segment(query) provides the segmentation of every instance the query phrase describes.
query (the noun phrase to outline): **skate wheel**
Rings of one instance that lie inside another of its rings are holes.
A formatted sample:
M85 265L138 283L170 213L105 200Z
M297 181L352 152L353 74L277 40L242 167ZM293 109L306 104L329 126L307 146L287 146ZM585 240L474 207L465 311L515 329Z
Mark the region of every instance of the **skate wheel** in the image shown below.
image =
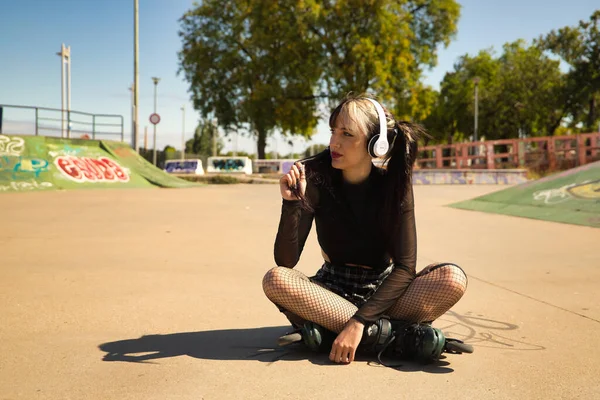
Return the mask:
M277 341L279 347L280 346L285 346L302 341L302 337L300 333L296 332L279 337Z
M472 345L463 342L457 339L446 339L445 348L446 352L459 354L464 353L473 353L474 350Z

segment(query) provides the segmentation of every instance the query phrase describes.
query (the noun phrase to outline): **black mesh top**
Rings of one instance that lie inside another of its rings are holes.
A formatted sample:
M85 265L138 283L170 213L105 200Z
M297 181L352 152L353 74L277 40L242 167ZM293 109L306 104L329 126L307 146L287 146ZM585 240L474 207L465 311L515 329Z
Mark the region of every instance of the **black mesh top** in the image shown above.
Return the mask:
M291 268L297 264L312 226L314 219L319 244L333 265L354 264L367 266L377 271L382 271L393 263L394 269L372 297L357 311L354 318L364 323L376 321L401 296L416 275L416 264L417 244L413 194L412 187L407 192L401 218L393 238L385 238L380 225L381 200L385 175L384 170L373 166L368 179L359 184L344 183L339 172L339 178L328 188L314 182L308 173L306 196L315 211L309 212L303 208L300 201L290 201L283 199L280 220L274 248L274 256L276 265Z

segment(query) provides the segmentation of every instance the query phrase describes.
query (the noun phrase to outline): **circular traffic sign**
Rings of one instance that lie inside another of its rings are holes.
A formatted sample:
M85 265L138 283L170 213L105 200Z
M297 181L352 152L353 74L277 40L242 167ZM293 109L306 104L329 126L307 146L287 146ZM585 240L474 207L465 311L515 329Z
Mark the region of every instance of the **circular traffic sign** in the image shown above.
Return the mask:
M159 123L160 121L160 116L158 114L154 113L152 114L151 114L149 119L151 123L155 125Z

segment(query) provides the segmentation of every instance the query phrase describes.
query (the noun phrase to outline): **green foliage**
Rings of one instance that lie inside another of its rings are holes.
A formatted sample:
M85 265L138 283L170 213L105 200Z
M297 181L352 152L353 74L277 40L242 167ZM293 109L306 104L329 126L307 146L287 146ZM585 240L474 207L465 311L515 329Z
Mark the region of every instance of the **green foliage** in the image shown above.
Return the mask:
M562 106L564 102L565 80L559 69L559 62L544 55L542 49L535 45L527 46L523 40L504 44L502 55L496 58L491 50L484 50L475 56L464 55L460 58L452 72L446 74L441 84L441 89L432 112L424 122L437 141L451 142L457 136L467 137L474 134L474 102L475 80L479 77L478 92L478 138L500 139L517 137L521 134L531 136L553 135L565 114Z
M578 26L561 28L539 38L540 45L559 57L571 67L567 77L567 84L565 100L565 107L571 115L570 126L574 127L581 123L586 131L595 131L600 118L600 10L596 10L590 17L588 21L580 21Z
M438 45L448 45L456 30L460 7L455 0L431 0L377 1L342 0L324 2L315 24L311 29L320 39L322 57L326 63L322 77L330 93L332 105L348 92L372 92L393 109L398 118L413 118L427 101L427 94L421 93L427 90L420 82L423 68L436 66Z
M189 84L195 107L205 116L212 114L226 130L237 129L246 124L258 138L259 157L263 159L267 135L277 126L283 131L308 136L318 124L314 112L316 101L313 91L319 77L318 56L314 49L317 40L307 35L306 19L313 18L310 9L306 12L293 12L305 2L286 1L274 2L236 0L225 2L218 0L207 0L185 14L181 21L181 33L183 47L180 53L180 66Z
M186 154L195 154L203 158L205 158L213 155L213 150L216 150L216 155L220 154L224 146L218 135L218 131L216 125L206 121L200 121L195 131L193 138L188 140L186 143ZM216 149L212 149L214 144L216 144ZM216 143L212 142L216 139Z
M224 156L231 157L235 156L240 157L247 157L251 159L256 159L256 154L254 153L249 153L242 151L238 151L234 154L233 150L228 152L222 155Z
M303 0L287 0L268 2L260 0L233 1L205 0L181 17L180 35L183 47L179 53L180 70L185 76L195 107L205 117L210 115L217 118L221 126L228 130L246 126L258 139L258 158L265 158L266 137L276 128L287 134L311 137L318 123L318 112L324 100L331 106L348 92L372 92L394 110L398 118L425 117L435 101L432 91L420 83L423 68L436 65L438 45L448 45L455 32L460 9L456 0L331 0L327 1Z
M304 153L304 157L309 157L313 155L317 154L325 150L328 146L328 145L319 144L315 144L310 146L309 146Z

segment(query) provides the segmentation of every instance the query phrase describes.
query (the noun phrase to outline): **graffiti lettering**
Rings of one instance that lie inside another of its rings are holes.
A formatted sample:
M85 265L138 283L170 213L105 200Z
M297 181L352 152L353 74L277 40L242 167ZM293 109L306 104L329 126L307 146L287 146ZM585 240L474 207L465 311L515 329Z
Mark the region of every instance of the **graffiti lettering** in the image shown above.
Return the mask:
M25 145L24 139L17 137L9 137L4 135L0 135L0 155L15 156L19 156L23 152Z
M212 160L212 164L215 170L222 171L242 171L245 163L241 160L235 159L220 159L218 160Z
M60 146L60 150L52 150L48 151L49 156L53 158L63 155L77 156L78 154L82 153L85 148L85 147L82 146L72 147L67 144L64 144Z
M60 156L55 159L54 163L62 173L70 179L77 182L129 182L129 176L125 170L116 162L106 157L101 157L94 159L88 157Z
M581 184L572 183L568 184L556 189L549 189L533 192L533 199L536 201L542 201L546 204L557 204L568 200L572 198L572 196L570 193L570 189L577 186L581 186L588 183L590 181L586 181Z
M32 179L28 182L12 182L8 185L0 185L0 192L13 190L14 191L39 190L48 189L53 187L52 183L48 182L38 182Z
M503 184L508 185L521 183L527 180L523 173L488 171L474 172L476 171L439 171L417 170L413 172L413 181L417 184Z
M573 186L567 189L570 194L578 198L587 199L593 200L596 199L600 200L600 179L592 182L584 183Z
M14 180L30 179L32 174L37 180L42 172L47 172L49 163L45 160L35 158L31 159L29 158L10 156L0 156L0 175L5 180L9 179Z

